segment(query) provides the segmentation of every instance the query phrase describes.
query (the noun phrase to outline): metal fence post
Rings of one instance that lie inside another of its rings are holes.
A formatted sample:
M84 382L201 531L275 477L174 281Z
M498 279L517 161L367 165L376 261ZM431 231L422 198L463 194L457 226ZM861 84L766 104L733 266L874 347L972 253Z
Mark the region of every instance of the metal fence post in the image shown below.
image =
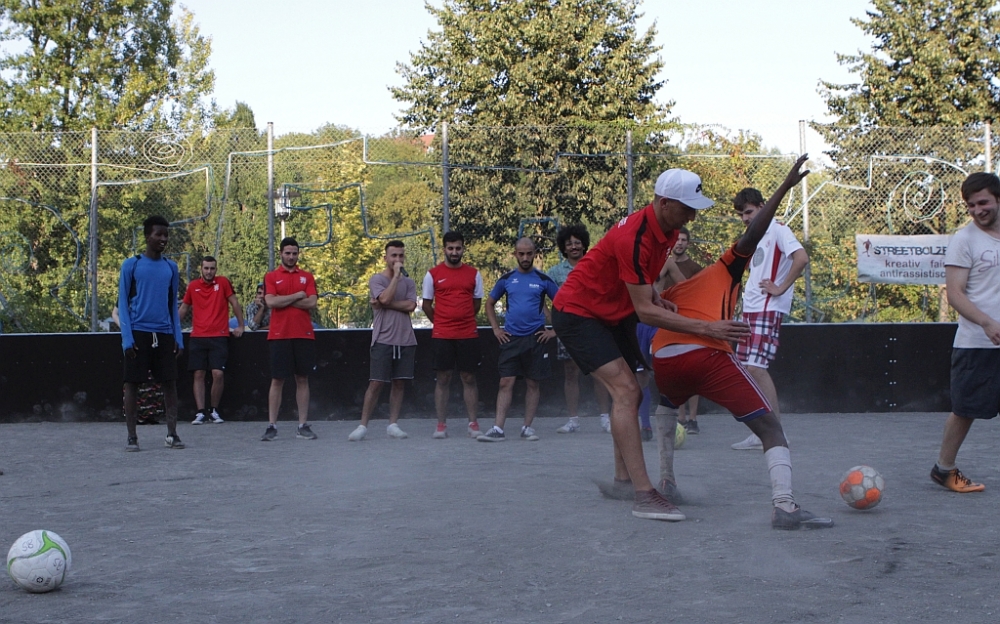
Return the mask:
M987 121L984 128L984 135L985 173L992 173L992 163L991 148L992 144L991 129L991 123Z
M804 245L808 250L810 237L809 229L808 184L807 178L803 178L801 182L801 187L803 207L802 211L803 219L803 241ZM804 318L805 322L812 322L812 295L811 272L811 263L808 263L804 270L805 304L805 314ZM806 122L800 119L799 124L800 154L805 154L807 149L806 142Z
M98 290L98 197L97 193L98 185L98 132L96 128L92 128L91 135L91 187L89 237L89 255L91 290L91 311L90 328L92 332L98 331L99 324L98 303L99 305Z
M449 194L450 178L449 155L448 122L442 122L442 203L443 233L450 231L450 201Z
M267 198L268 222L268 263L269 271L275 269L275 242L274 221L275 217L274 204L274 157L273 153L274 143L274 135L273 122L267 122L267 183L268 187Z
M627 194L627 208L628 214L634 213L634 189L633 185L634 161L632 146L632 131L628 130L626 134L626 172Z

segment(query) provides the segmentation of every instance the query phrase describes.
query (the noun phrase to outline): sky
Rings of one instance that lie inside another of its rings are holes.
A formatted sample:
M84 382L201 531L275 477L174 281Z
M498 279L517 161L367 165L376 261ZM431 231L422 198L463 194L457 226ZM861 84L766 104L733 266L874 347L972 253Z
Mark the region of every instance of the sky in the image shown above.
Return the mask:
M212 37L212 66L216 74L215 100L225 109L242 100L252 107L259 127L273 121L276 134L311 131L327 123L350 126L367 133L382 133L394 127L402 105L391 97L388 87L402 85L395 64L409 62L411 52L417 51L437 24L419 0L179 0L193 12L203 34ZM817 91L820 80L838 83L852 82L854 76L837 63L836 53L852 54L870 48L872 42L850 19L864 17L871 4L866 0L702 0L698 1L646 0L640 5L642 30L655 24L663 62L661 100L676 102L671 112L683 122L720 125L731 130L752 130L763 136L766 145L788 152L799 152L799 120L827 121L825 104ZM808 133L806 150L817 151L818 135Z

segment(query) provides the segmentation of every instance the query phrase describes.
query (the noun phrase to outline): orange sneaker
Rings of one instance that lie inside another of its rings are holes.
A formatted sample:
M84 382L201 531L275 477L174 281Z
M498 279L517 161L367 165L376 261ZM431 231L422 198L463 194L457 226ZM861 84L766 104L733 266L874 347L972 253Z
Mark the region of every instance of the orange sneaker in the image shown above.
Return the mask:
M980 492L985 490L985 484L974 483L956 468L948 471L941 470L935 463L930 474L932 480L942 486L953 491L961 493Z

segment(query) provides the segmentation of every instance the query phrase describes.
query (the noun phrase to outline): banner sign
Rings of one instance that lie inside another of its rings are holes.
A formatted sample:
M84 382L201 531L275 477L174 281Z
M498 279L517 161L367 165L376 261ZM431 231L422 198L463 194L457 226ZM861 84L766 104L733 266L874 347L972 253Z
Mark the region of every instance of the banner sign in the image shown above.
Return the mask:
M865 283L918 284L927 285L945 283L945 255L950 238L950 235L921 235L905 236L856 234L858 282Z

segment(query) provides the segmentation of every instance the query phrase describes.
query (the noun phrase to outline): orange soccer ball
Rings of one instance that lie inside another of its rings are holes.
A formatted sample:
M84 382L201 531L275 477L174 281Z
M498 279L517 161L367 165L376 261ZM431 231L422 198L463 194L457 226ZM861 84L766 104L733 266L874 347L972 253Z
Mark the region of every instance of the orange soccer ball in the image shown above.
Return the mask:
M844 476L839 487L840 494L847 504L856 509L866 510L875 507L882 499L884 488L884 479L875 469L864 465L852 467Z

